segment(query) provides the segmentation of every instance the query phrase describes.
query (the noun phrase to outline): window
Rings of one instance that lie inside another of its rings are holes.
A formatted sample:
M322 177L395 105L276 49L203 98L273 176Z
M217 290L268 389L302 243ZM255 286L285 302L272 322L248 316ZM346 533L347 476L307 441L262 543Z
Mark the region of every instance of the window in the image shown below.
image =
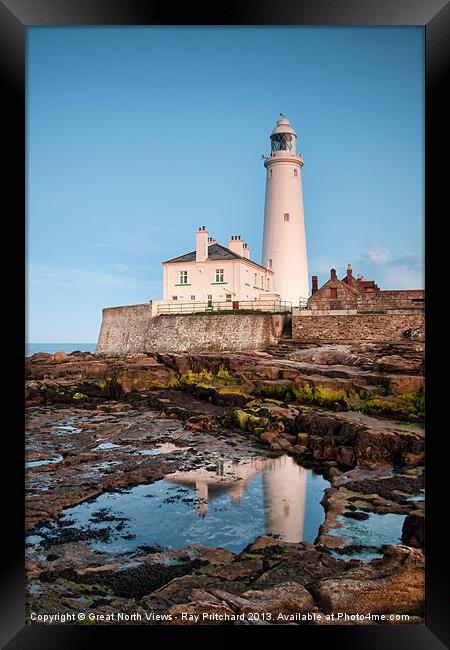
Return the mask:
M178 298L178 296L172 296L172 300L177 300Z
M269 292L270 286L270 280L271 279L267 278L266 283L266 287Z
M289 133L277 133L271 136L271 146L272 152L282 151L283 150L287 150L292 151L293 143L293 136Z
M290 221L290 217L289 213L284 213L284 222L288 222Z
M269 177L272 178L273 176L273 169L270 169L269 173Z
M230 294L226 294L226 300L227 302L231 302L232 299L232 295Z
M212 300L212 294L208 294L207 297L208 300Z
M188 284L187 271L180 271L180 284Z
M191 300L195 300L195 295L191 295L190 298Z
M334 287L330 288L330 299L337 299L337 288Z
M272 269L272 261L271 257L268 261L268 268L271 269Z
M293 173L294 177L297 177L298 175L298 169L296 168L295 167Z
M257 273L255 273L254 276L254 287L257 287Z
M222 269L216 269L216 283L223 283L224 281L224 270Z

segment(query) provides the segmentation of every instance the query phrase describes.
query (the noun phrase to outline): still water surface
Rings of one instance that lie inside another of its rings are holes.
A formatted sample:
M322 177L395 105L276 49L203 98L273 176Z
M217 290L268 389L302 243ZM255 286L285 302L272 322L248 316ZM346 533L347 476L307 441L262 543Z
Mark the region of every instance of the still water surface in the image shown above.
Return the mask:
M156 545L168 548L181 548L196 543L225 548L238 553L261 534L269 534L285 541L314 541L324 517L323 508L320 504L324 489L330 485L322 476L300 466L288 455L270 459L258 457L239 461L226 461L215 467L175 473L150 485L139 485L129 489L102 494L96 499L65 510L58 523L79 529L95 529L108 528L113 532L107 541L96 539L89 541L94 549L115 553L132 551L143 545ZM103 521L100 512L107 512L108 521ZM32 541L40 541L35 537Z

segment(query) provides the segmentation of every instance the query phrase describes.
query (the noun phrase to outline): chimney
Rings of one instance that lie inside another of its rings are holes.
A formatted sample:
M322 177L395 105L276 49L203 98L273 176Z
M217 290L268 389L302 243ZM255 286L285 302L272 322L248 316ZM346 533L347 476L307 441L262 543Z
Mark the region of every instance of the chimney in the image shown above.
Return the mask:
M318 277L317 275L313 275L312 278L312 296L318 289Z
M240 235L233 235L229 241L228 244L228 248L234 253L242 257L244 257L244 243Z
M244 243L243 248L243 256L248 259L250 259L250 250L247 243Z
M347 270L347 274L346 279L348 287L349 286L353 286L352 270L352 266L349 264L348 263Z
M202 262L206 260L208 256L208 232L204 226L200 226L196 233L196 262Z
M331 279L336 279L336 269L331 269L330 271L330 275Z

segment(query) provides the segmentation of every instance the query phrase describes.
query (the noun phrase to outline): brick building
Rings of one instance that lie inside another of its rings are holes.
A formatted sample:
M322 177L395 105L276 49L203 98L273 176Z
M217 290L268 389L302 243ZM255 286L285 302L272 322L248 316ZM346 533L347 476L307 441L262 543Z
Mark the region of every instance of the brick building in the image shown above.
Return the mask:
M381 290L374 280L364 280L363 275L353 276L351 265L348 265L346 275L342 280L338 280L335 268L330 270L330 277L319 289L317 276L312 276L312 294L307 303L307 309L315 311L340 310L349 310L359 312L371 311L414 310L422 311L424 307L424 290Z

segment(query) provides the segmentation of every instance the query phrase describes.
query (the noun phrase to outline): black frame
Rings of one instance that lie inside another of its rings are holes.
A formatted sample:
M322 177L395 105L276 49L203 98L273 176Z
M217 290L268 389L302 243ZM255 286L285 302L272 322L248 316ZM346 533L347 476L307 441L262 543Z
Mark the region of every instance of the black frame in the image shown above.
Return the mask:
M297 642L331 642L334 647L407 650L419 649L438 650L448 643L448 585L444 573L448 563L446 538L438 528L439 496L446 486L445 453L442 449L449 436L445 426L438 427L439 410L445 402L445 380L441 383L430 370L442 360L450 324L448 302L440 303L442 282L446 274L447 239L441 236L440 208L448 204L446 171L445 130L448 112L445 95L449 56L450 8L446 0L285 0L270 4L267 0L211 7L201 11L190 5L175 9L166 3L143 0L0 0L0 69L4 90L2 97L4 159L8 160L8 180L2 184L3 204L8 201L8 244L11 238L11 228L24 264L25 210L24 182L25 174L25 39L27 26L44 25L335 25L423 26L425 30L426 83L425 120L426 220L427 362L427 426L433 425L433 438L426 438L432 470L427 479L426 566L426 625L358 626L318 626L295 628ZM24 626L24 537L23 470L24 444L19 427L3 429L3 439L9 444L7 454L18 461L3 491L3 522L15 521L2 536L2 579L0 597L0 643L9 649L92 648L113 631L116 643L123 634L123 626ZM3 285L6 296L2 303L16 305L6 312L14 324L15 346L7 342L8 367L19 369L7 400L10 411L22 417L23 349L25 319L22 290L24 277L16 268ZM124 641L130 642L130 634L145 634L144 642L194 640L193 634L204 641L206 633L214 636L214 643L228 643L238 635L244 643L254 640L259 630L253 626L173 627L126 626ZM285 626L264 626L263 631L266 640L278 641L286 630ZM19 286L9 282L13 276Z

